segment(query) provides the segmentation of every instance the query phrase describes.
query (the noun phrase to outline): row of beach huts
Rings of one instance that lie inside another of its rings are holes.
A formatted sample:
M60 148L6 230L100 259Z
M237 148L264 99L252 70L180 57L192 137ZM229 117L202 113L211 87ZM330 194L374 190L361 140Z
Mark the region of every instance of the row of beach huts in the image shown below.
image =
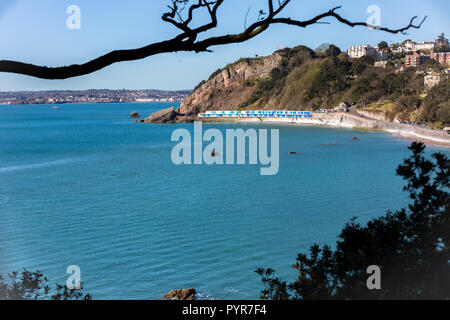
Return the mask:
M207 111L204 113L199 114L199 117L206 118L232 117L239 118L302 118L307 119L312 118L312 111L296 111L274 110L246 110L244 111Z

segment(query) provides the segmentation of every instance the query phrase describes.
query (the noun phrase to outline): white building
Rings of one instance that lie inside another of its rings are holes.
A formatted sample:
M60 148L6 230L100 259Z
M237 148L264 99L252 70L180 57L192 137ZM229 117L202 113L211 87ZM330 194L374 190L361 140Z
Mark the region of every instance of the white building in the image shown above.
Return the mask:
M402 46L405 50L405 51L409 52L416 51L416 47L417 43L413 41L409 40L407 41L405 41L402 45Z
M417 43L413 41L409 40L403 44L403 45L398 48L402 50L402 52L412 52L420 50L435 50L436 44L433 42L427 42Z
M435 50L436 45L435 44L434 42L424 42L420 44L416 44L416 49L414 50Z
M357 59L367 55L371 55L375 57L377 56L377 50L369 45L366 45L362 46L350 46L347 53L350 58L352 58Z
M369 55L373 56L376 60L377 61L385 61L389 60L390 56L390 53L388 49L381 49L375 48L369 45L366 45L362 46L350 46L347 53L350 58L357 59L367 55Z

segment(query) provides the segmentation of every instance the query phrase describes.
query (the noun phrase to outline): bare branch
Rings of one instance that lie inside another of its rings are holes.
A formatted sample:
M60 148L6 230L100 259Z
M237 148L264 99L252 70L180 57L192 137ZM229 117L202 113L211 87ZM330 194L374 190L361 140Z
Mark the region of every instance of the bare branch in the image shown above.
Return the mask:
M269 4L269 14L272 15L274 11L273 6L273 0L268 0Z
M419 29L427 19L426 15L419 24L415 26L414 22L418 17L416 16L411 19L409 24L405 27L398 29L391 29L384 27L370 25L365 22L352 22L344 18L335 12L342 7L338 6L325 13L319 15L309 20L305 21L299 21L293 20L289 18L283 18L273 19L271 23L280 23L302 27L308 26L312 24L319 23L319 19L320 20L327 17L335 17L338 21L351 27L364 26L382 31L397 34L399 33L406 34L406 31L412 28Z
M26 75L43 79L65 79L93 73L117 62L137 60L158 54L181 51L202 52L212 52L209 48L213 46L244 42L253 38L267 30L273 24L285 24L304 28L314 24L328 24L329 22L320 20L327 18L333 18L350 27L363 26L394 34L403 33L413 28L419 29L427 18L426 15L419 24L414 24L417 17L413 17L407 26L397 29L378 26L372 26L364 22L352 22L335 12L342 7L337 7L316 16L311 19L303 21L277 17L292 0L278 0L278 8L274 5L273 0L268 0L268 14L261 10L257 21L240 33L207 38L197 42L198 35L217 27L218 22L217 13L225 0L199 0L189 6L187 17L183 20L182 11L190 0L171 0L172 5L168 6L170 11L163 14L162 20L171 24L182 31L177 37L169 40L151 44L137 49L113 51L86 63L55 68L5 60L0 60L0 72L5 72ZM209 22L194 29L189 26L194 20L196 11L203 8L208 11L210 18Z
M185 32L191 32L191 30L184 24L175 20L175 16L179 16L179 14L178 1L174 0L172 2L173 7L168 6L171 11L163 14L162 19L163 21L168 22ZM181 17L180 20L182 20Z

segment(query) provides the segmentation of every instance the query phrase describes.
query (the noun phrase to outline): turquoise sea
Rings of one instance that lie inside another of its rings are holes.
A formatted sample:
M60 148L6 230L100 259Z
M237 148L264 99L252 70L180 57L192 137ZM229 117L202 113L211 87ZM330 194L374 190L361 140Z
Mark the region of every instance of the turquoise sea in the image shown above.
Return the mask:
M262 286L254 270L260 266L272 266L288 281L294 274L291 268L298 253L307 250L311 244L334 244L343 225L356 215L362 224L371 218L405 206L409 199L402 191L403 181L395 175L395 168L409 155L408 142L385 133L271 124L205 124L203 128L280 128L280 172L274 176L260 176L258 166L206 166L177 166L171 163L171 149L176 143L169 141L175 128L193 129L193 124L136 124L128 115L135 110L146 116L156 110L173 105L169 103L149 103L145 104L117 104L61 105L59 110L52 110L50 105L0 106L0 274L23 269L41 269L53 283L65 284L68 265L79 265L85 289L97 299L158 299L172 289L195 287L202 298L225 299L257 299ZM428 148L428 152L440 150L450 156L450 150L442 148ZM337 141L338 145L327 147L321 145ZM296 151L297 155L289 155L289 151ZM351 141L358 136L359 142Z

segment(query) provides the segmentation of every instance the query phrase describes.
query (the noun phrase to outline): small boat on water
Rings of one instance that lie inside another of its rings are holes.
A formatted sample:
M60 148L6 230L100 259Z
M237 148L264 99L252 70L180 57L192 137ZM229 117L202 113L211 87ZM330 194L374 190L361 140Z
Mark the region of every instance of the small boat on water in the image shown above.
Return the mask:
M56 110L61 109L57 106L53 106L52 109Z

